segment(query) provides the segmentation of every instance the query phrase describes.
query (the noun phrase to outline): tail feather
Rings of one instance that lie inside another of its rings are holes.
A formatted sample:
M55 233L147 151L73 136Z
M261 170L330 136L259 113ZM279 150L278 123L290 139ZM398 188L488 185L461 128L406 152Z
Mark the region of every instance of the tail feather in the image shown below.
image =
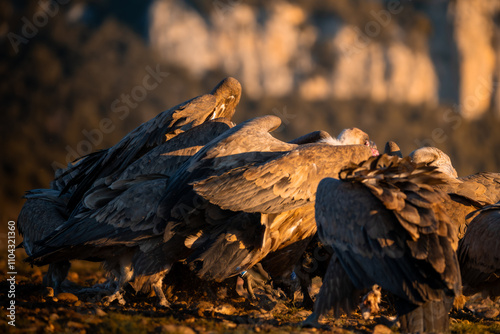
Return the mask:
M429 301L420 306L414 305L404 305L398 306L399 320L401 327L401 331L405 333L449 333L449 313L454 299L446 296L445 299L440 301Z
M356 309L360 294L360 290L356 289L349 277L347 273L342 266L336 254L333 253L321 287L316 299L314 306L314 313L318 316L325 314L332 308L336 317L340 316L343 312L349 314Z

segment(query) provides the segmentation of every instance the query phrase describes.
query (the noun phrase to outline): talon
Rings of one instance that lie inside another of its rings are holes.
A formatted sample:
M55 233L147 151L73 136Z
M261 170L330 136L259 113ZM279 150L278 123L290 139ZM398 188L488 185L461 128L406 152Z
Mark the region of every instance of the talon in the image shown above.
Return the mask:
M103 297L102 302L104 306L109 306L111 302L113 302L115 299L122 306L126 304L126 302L123 296L123 295L120 291L116 291L116 292L109 296L107 296Z
M158 306L165 309L170 309L171 307L170 303L166 300L163 300L158 302Z
M126 302L122 296L120 296L117 300L120 305L124 306L126 303Z

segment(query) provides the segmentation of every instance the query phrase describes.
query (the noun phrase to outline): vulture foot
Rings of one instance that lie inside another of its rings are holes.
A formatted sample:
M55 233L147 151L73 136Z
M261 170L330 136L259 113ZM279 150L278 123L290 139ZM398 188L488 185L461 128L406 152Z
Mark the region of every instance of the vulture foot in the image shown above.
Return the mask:
M120 291L116 291L116 292L109 296L104 297L102 302L104 306L109 306L110 304L111 303L116 300L122 306L126 304L126 302L123 296L123 292Z
M271 280L270 275L265 271L260 263L259 263L247 271L242 272L240 275L244 282L244 286L248 294L252 300L256 300L254 292L254 288L260 288L264 290L267 294L273 297L280 297L284 294L278 291L273 289L270 284Z
M159 300L157 306L163 309L170 309L171 307L170 308L170 303L165 299L163 300Z
M359 306L361 311L362 316L365 321L371 318L373 314L377 314L380 310L379 305L381 302L381 287L375 284L372 288L373 289L363 296L362 301Z
M152 287L153 288L158 299L158 303L157 305L162 308L169 309L170 307L170 303L168 302L162 289L163 277L162 279L153 284Z
M466 301L467 303L468 298L462 294L460 294L456 296L453 303L453 308L456 310L461 310L464 308Z

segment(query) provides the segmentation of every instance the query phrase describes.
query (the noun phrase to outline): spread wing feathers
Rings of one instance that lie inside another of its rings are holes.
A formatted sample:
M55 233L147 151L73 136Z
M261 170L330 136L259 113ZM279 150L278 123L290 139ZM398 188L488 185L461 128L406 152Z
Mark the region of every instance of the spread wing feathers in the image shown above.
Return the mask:
M240 212L236 214L232 210L230 216L219 221L206 224L207 218L198 223L191 217L189 225L191 233L185 238L185 246L194 250L188 261L201 278L220 280L239 273L255 265L270 253L277 252L277 256L281 254L281 258L289 262L290 254L278 252L288 245L295 245L303 239L312 236L316 231L313 205L302 209L297 209L275 215L263 215ZM300 252L289 266L293 266L301 256ZM180 233L186 234L186 227ZM193 229L193 225L198 227Z
M168 181L166 177L153 176L149 179L139 181L134 179L130 184L122 185L121 193L99 209L85 212L78 215L65 223L44 239L36 243L35 252L27 261L41 264L50 262L61 254L69 253L69 256L81 256L81 254L73 254L72 249L84 245L89 248L94 247L105 247L119 244L128 246L135 245L138 241L159 234L151 218L155 211L157 204L162 197Z
M276 215L269 215L270 224L269 225L270 233L280 236L276 238L271 246L270 252L274 252L297 242L298 241L312 237L316 233L317 229L314 214L314 204L308 204L308 205L295 209L283 212ZM300 257L301 254L297 255Z
M157 212L157 222L165 225L164 243L168 243L174 236L185 236L185 246L192 248L194 253L189 261L197 263L196 268L201 276L214 277L227 277L228 273L237 273L237 266L228 265L224 268L223 263L239 263L239 267L249 267L261 260L274 246L280 244L275 241L280 236L277 230L268 228L268 223L262 223L260 219L267 219L267 215L245 213L240 210L231 211L208 201L194 192L191 184L196 181L223 174L229 171L243 166L252 165L278 157L296 148L297 145L285 143L272 137L268 132L280 126L280 118L273 116L264 116L247 121L227 131L202 149L173 175ZM241 229L241 217L247 215L251 218L246 229ZM261 231L253 236L251 230ZM372 151L364 147L367 151L370 155ZM283 215L280 220L287 221Z
M188 260L196 265L192 266L201 278L223 279L236 274L253 266L258 263L268 255L274 253L284 261L290 262L291 254L287 251L279 252L291 245L296 245L304 239L310 238L316 231L314 216L314 205L281 213L277 215L255 214L240 212L227 220L221 225L209 224L210 228L205 226L196 233L187 238L185 244L189 247L196 248L195 252ZM303 252L299 252L291 261L290 267L294 266ZM303 248L307 247L307 242Z
M337 177L339 171L351 161L358 163L365 160L371 156L371 150L367 147L362 145L342 146L334 146L326 144L308 144L299 146L290 151L269 160L233 169L223 174L210 177L192 183L195 192L212 203L233 211L276 213L296 208L314 202L317 185L323 177Z
M81 164L85 164L88 166L95 164L99 159L102 151L96 151L85 156L73 162L69 162L66 168L63 168L56 170L54 180L51 181L50 185L51 189L62 191L72 194L76 188L77 184L72 181L74 178L78 178L80 176L82 167ZM68 184L71 182L73 184Z
M451 201L446 201L444 206L447 213L458 230L458 237L461 239L464 235L468 225L478 212L476 211L486 205L491 205L500 201L500 173L495 173L483 172L464 177L460 177L457 182L444 184L437 187L449 194Z
M92 188L83 200L84 208L75 215L76 217L89 210L96 210L100 209L129 189L136 186L135 190L144 190L149 188L146 182L158 179L164 181L168 181L169 177L168 175L160 174L148 174L146 175L132 175L133 178L129 179L119 179L107 186L104 184Z
M82 201L72 213L71 218L83 211L90 209L95 209L101 207L123 191L122 183L128 187L132 184L145 179L149 179L156 174L161 175L170 176L176 172L179 167L195 154L206 144L229 129L234 126L232 122L223 118L219 118L202 124L187 131L158 146L147 153L127 167L119 176L113 175L98 180L90 190L88 190ZM141 175L146 175L146 177L141 177ZM108 187L106 185L113 184Z
M450 233L448 226L452 226L442 207L435 205L443 202L449 198L444 192L434 190L432 186L446 183L448 178L434 167L413 164L409 158L401 159L396 156L383 155L377 158L372 158L357 166L353 164L340 173L340 179L351 182L357 182L367 187L370 191L387 209L392 211L400 223L410 235L413 242L417 242L421 233L429 234L437 232L439 236L446 236L453 237L453 243L456 250L458 240L455 233Z
M134 162L123 171L116 179L131 179L139 175L148 174L162 174L170 176L185 162L195 154L205 145L235 125L230 120L223 118L220 118L203 123L177 136L153 149ZM109 176L105 183L110 184L113 179Z
M120 228L128 228L134 231L144 231L153 229L151 219L155 212L157 204L162 196L167 186L169 178L158 175L154 175L150 177L146 176L144 181L132 180L125 191L119 196L115 198L100 210L91 213L90 217L95 219L98 223L105 223Z
M314 205L310 204L300 208L288 211L275 215L268 215L270 218L270 235L274 237L271 244L271 249L260 255L265 255L261 262L267 271L272 277L277 278L291 273L294 267L299 261L317 230L314 215Z
M462 187L468 187L470 192L476 197L478 197L477 201L483 205L487 205L497 203L500 199L500 173L482 172L464 177L459 178L463 183Z
M171 178L165 197L160 204L158 210L158 219L168 222L172 219L179 221L185 219L187 214L195 209L199 205L204 205L206 201L192 191L191 182L223 173L234 168L254 163L293 149L296 145L288 144L274 138L268 132L277 128L282 123L277 116L264 116L252 119L242 123L229 130L206 145L182 166L177 171Z
M25 198L27 199L20 212L17 222L17 226L19 233L23 236L23 240L22 244L27 254L31 256L33 249L34 242L41 240L52 232L66 221L67 217L66 210L67 196L60 197L60 192L52 189L36 189L26 193Z
M334 248L342 263L357 288L366 288L376 283L395 294L415 304L420 304L429 300L439 300L443 290L451 294L459 289L460 279L455 251L457 247L456 231L442 208L442 202L448 198L446 194L429 186L445 182L441 173L436 172L435 168L412 164L407 158L403 159L383 155L368 160L359 166L352 166L340 172L340 180L326 179L319 184L316 205L316 216L319 237L326 244Z
M484 291L492 297L500 295L500 244L498 240L500 237L500 203L488 206L479 211L478 214L469 225L464 237L459 241L458 255L464 288L464 294L473 294L477 292Z
M210 117L216 106L216 99L213 95L207 94L190 100L161 113L154 118L144 123L125 136L119 143L108 149L97 152L92 155L93 159L85 159L77 166L78 172L67 184L63 191L69 190L72 186L77 185L69 204L70 210L76 206L82 198L84 194L93 184L98 178L110 175L114 173L119 173L131 163L151 149L182 132L202 123Z
M259 161L266 157L272 156L276 156L276 153L287 152L297 147L297 145L286 143L273 137L270 133L276 129L281 125L281 121L278 117L269 115L254 118L239 124L205 146L191 161L186 170L190 173L200 170L201 172L206 173L207 169L213 170L213 174L218 174L236 167Z

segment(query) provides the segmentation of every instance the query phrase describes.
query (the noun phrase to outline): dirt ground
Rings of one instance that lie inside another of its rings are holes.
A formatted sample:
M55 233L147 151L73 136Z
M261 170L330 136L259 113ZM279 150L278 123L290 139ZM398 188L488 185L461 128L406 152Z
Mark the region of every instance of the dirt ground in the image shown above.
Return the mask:
M9 296L12 292L6 269L6 259L0 260L0 297L2 304L0 311L0 333L185 333L223 333L227 332L250 333L272 332L277 333L313 332L318 333L328 332L339 333L391 333L399 330L388 321L394 313L388 301L384 299L381 313L370 320L363 320L359 312L335 319L331 314L321 319L322 328L301 328L300 323L312 312L303 308L301 304L301 295L297 292L295 302L266 295L261 289L256 291L257 301L251 301L235 293L236 280L230 281L225 285L208 285L198 282L181 280L182 284L165 286L167 296L171 302L171 309L163 309L155 307L155 297L136 295L132 289L127 289L125 306L114 303L106 307L101 301L102 296L94 293L77 293L77 286L89 287L106 279L98 264L81 261L74 261L65 288L75 292L52 296L51 289L43 287L42 278L48 267L31 267L22 261L24 252L19 250L16 262L16 275L15 297ZM453 333L500 333L500 301L495 302L476 296L468 300L462 310L452 310L450 326ZM15 327L8 324L13 318L9 318L10 312L6 307L15 299ZM318 292L320 281L315 281L312 293Z

